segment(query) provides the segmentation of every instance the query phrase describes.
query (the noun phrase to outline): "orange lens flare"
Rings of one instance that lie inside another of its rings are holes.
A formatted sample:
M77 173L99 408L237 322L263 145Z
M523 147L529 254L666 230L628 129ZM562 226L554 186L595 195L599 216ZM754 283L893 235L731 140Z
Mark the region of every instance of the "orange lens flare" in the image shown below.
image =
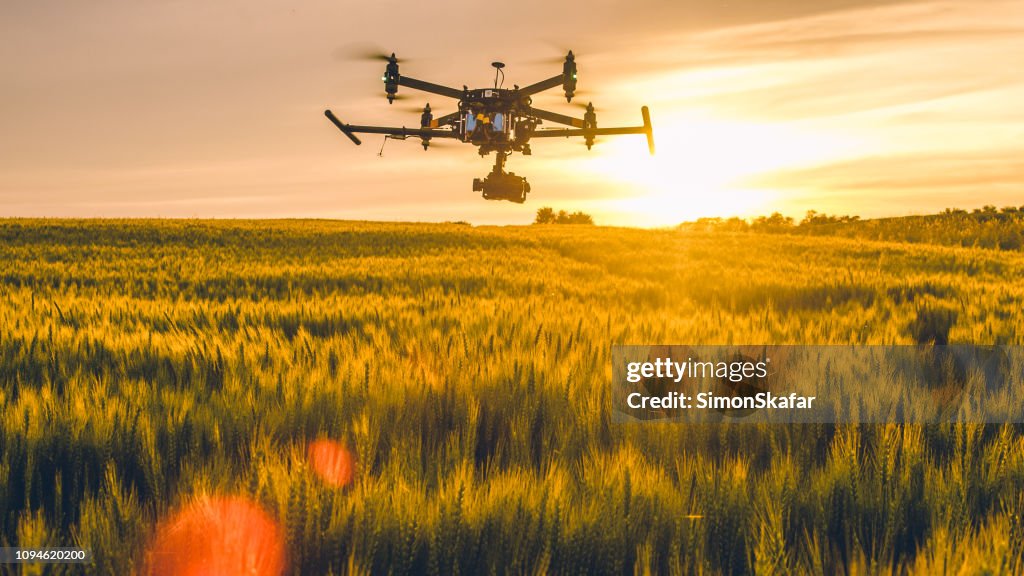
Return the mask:
M284 573L286 565L285 535L276 521L258 506L244 498L229 496L225 497L204 497L185 506L159 524L147 556L143 574L150 576L174 575L179 576L278 576Z
M355 470L355 463L354 458L350 451L338 442L332 440L320 439L310 443L308 449L308 456L313 469L322 480L335 487L343 487L348 485L353 481Z

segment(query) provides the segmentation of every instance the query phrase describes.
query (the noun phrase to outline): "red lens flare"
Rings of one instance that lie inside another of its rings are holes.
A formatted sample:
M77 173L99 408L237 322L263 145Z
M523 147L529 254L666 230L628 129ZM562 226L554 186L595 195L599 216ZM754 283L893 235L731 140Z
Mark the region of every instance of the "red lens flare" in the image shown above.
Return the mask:
M147 557L142 574L149 576L236 576L240 575L261 576L281 576L286 568L286 554L284 532L274 519L257 505L242 497L220 496L216 497L203 497L183 507L159 524Z
M355 459L349 450L341 444L333 440L321 439L310 443L308 449L308 456L313 469L324 482L336 487L343 487L348 485L353 481L355 470Z

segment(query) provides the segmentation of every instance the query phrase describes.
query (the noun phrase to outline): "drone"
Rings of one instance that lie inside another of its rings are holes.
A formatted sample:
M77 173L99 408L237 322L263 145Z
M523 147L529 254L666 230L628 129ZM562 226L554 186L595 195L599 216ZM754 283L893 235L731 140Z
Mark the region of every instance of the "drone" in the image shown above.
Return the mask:
M461 90L416 79L399 74L399 60L395 54L378 56L387 63L382 79L389 105L397 98L400 86L457 100L457 111L435 118L429 103L422 109L419 128L351 125L341 122L328 108L324 115L355 144L360 145L361 141L355 134L381 134L394 139L419 138L424 150L429 148L432 139L445 138L476 146L481 157L496 152L494 168L486 177L473 179L473 191L482 193L483 199L511 201L522 204L531 188L526 178L504 170L506 161L514 151L526 156L532 155L531 140L535 138L582 137L589 151L599 135L646 134L650 154L654 154L653 132L648 107L641 107L643 126L598 128L596 112L592 102L588 104L582 119L532 107L532 95L561 86L567 102L571 103L576 91L577 71L574 53L569 50L564 61L561 74L524 87L504 88L504 62L491 62L496 71L493 88L470 89L464 85ZM557 128L541 128L544 121L564 126Z

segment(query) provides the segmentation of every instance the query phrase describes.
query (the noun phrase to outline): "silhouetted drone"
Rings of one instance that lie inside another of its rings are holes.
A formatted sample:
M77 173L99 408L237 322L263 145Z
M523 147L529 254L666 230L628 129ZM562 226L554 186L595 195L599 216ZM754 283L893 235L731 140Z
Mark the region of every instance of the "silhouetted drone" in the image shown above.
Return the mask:
M496 70L494 87L481 89L456 89L399 75L399 61L395 54L377 56L388 63L382 78L389 103L394 102L400 85L458 100L458 111L434 119L429 103L423 108L419 128L366 126L344 124L329 110L324 111L327 118L358 146L361 142L356 133L381 134L398 139L419 137L425 151L433 138L451 138L476 146L481 156L496 151L496 160L492 172L483 179L473 179L473 190L482 192L483 198L523 203L531 187L525 178L503 171L507 156L513 152L531 155L530 139L534 138L582 136L589 150L598 135L646 134L650 153L654 153L653 131L647 106L642 107L643 126L598 128L594 106L590 103L581 119L532 107L531 95L562 85L567 102L571 102L576 90L577 72L574 53L568 51L561 74L522 88L516 85L511 89L502 88L504 80L503 62L492 62ZM572 127L553 129L537 129L544 120Z

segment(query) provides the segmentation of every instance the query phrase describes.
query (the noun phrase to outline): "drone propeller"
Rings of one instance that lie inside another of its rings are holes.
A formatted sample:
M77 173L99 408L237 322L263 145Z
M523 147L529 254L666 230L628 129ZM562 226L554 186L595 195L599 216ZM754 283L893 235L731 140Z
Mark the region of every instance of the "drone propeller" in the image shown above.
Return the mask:
M405 136L385 135L382 141L381 146L378 152L378 156L383 156L384 148L389 140L407 141L411 142L416 141L425 151L431 148L440 148L445 149L455 147L454 143L444 138L430 138L425 141L421 138L413 136Z
M556 56L549 56L532 59L526 61L527 64L546 65L560 65L564 63L569 52L573 52L574 58L578 59L578 54L570 49L559 49L560 55Z
M588 110L588 107L593 106L595 112L600 112L604 109L601 107L594 106L592 102L587 101L576 98L568 105L570 106L584 110ZM579 92L577 92L576 96L579 96ZM586 93L584 91L584 96Z
M594 106L592 102L587 102L585 103L581 100L576 100L569 105L584 111L584 122L586 122L589 116L593 115L594 120L596 123L596 113L600 111L601 109ZM592 135L585 142L589 150L594 145L592 144L603 141L601 137Z
M542 65L549 66L558 65L564 63L565 59L565 55L560 56L554 56L531 59L526 61L527 64Z
M389 62L394 53L382 49L376 46L365 44L354 44L341 47L334 51L334 56L336 60L351 60L376 61ZM399 64L408 62L407 59L395 57Z
M424 106L408 104L401 106L395 108L399 111L420 114L424 111ZM399 94L395 96L395 100L410 100L413 98Z
M564 96L560 93L553 91L549 91L534 96L534 101L539 102L547 106L555 107L559 106L566 105ZM594 91L577 88L574 92L573 99L571 105L579 105L585 108L588 98L592 97L595 93Z
M429 148L436 148L449 149L454 148L459 145L449 139L437 138L432 138L429 144Z

